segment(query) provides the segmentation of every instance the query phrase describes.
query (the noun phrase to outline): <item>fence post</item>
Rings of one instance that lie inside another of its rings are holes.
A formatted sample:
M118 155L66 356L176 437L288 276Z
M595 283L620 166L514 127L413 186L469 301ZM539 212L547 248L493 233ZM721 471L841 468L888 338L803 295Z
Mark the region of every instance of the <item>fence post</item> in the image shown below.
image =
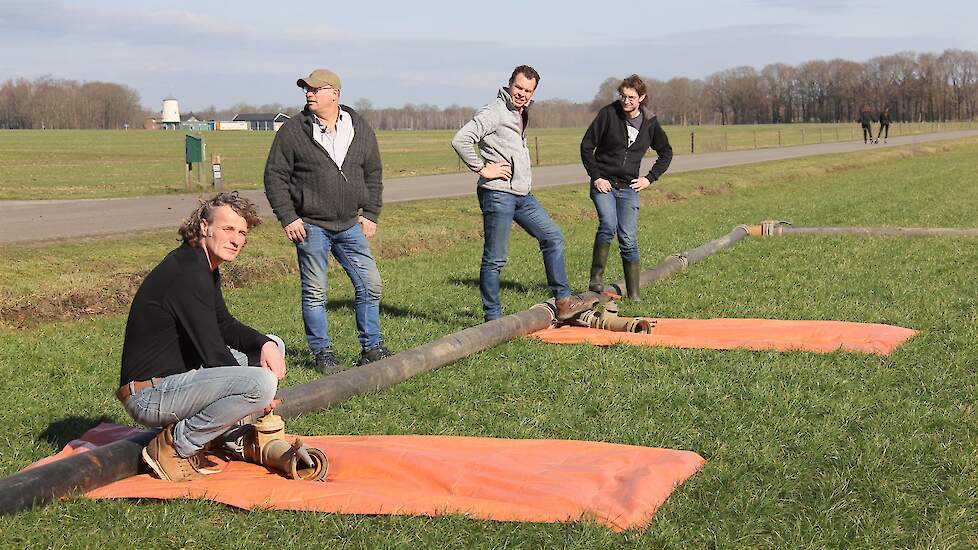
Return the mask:
M540 159L539 140L538 136L535 136L534 139L535 143L536 161L536 166L540 166Z
M723 135L724 135L724 151L728 151L729 150L728 141L728 135L726 131L725 131Z
M695 134L692 130L690 133L690 154L694 154L695 152Z

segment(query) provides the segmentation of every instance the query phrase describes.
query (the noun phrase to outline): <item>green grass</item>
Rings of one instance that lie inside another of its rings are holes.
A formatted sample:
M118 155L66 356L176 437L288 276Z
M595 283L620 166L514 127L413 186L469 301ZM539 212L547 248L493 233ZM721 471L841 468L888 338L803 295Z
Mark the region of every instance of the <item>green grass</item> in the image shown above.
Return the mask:
M0 520L0 547L134 546L194 548L315 545L349 547L767 547L962 548L978 546L978 423L976 419L978 319L972 266L978 261L978 243L972 238L753 237L647 289L643 305L624 304L623 314L703 318L719 316L888 322L922 331L888 358L846 353L820 354L547 345L526 339L505 344L372 395L290 421L289 429L298 433L429 434L581 439L695 450L709 463L674 492L646 531L617 534L595 524L516 524L449 518L349 516L283 512L245 513L207 502L102 501L70 500ZM645 264L720 236L738 224L779 217L805 225L975 226L978 139L667 176L655 192L644 193L640 233ZM111 314L0 331L0 424L0 473L5 475L53 452L99 419L129 422L112 395L117 378L124 314ZM399 204L387 208L377 243L385 285L383 326L390 348L405 349L478 322L478 209L470 198ZM59 289L51 270L103 273L110 287L116 262L124 272L149 270L171 244L171 233L146 233L130 239L100 239L69 245L4 246L0 268L0 285L27 278L17 290L20 302L56 298ZM297 280L286 272L292 256L272 227L261 229L244 254L251 267L239 271L243 286L226 291L230 307L243 321L284 336L293 351L286 385L313 378L302 342ZM584 286L595 221L583 186L541 191L538 196L566 232L568 270L576 287ZM525 234L514 232L502 299L509 313L546 298L538 248ZM331 324L342 356L349 362L357 355L349 283L341 275L333 278ZM620 264L613 259L610 277L620 276Z
M160 131L66 131L0 130L0 200L91 198L142 196L185 192L184 133ZM695 132L695 151L699 153L854 140L862 138L856 124L789 124L785 125L762 125L665 127L676 154L690 154L690 132ZM449 173L465 170L450 145L452 131L385 131L377 133L386 178ZM207 154L221 156L224 185L230 188L252 189L261 187L264 164L273 136L272 132L204 132ZM583 129L531 129L528 138L531 154L539 165L575 164L580 162L579 147ZM893 124L891 136L971 128L973 123ZM211 184L210 168L206 166L201 182L208 188ZM197 168L190 176L192 185L197 185Z

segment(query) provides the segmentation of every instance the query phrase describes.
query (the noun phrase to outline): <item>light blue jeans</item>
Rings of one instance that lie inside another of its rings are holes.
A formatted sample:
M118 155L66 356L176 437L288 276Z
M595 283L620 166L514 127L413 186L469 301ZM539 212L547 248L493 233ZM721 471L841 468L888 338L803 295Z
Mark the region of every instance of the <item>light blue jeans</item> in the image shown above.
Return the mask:
M332 346L332 340L328 332L326 309L328 290L328 259L331 252L350 278L354 288L354 305L359 343L365 351L381 344L380 315L380 303L382 291L382 281L367 239L358 223L340 232L329 231L308 222L305 226L307 237L303 242L296 243L301 285L301 304L306 337L311 351L315 353Z
M539 242L549 289L556 300L572 294L565 271L564 240L560 229L532 194L522 196L500 191L490 190L478 187L477 194L483 217L484 231L484 245L480 273L480 287L486 321L497 319L503 314L499 296L501 271L507 262L510 230L514 221Z
M201 368L165 377L154 387L145 388L129 397L124 404L125 411L136 421L145 426L162 428L173 424L174 448L179 455L186 458L195 454L209 442L220 436L242 418L261 411L271 403L276 393L278 380L270 370L248 365L247 355L232 349L232 353L241 365ZM269 335L278 345L284 357L285 353L284 343L277 336Z
M614 188L609 193L600 193L592 185L590 195L598 214L599 224L595 238L595 242L599 244L610 244L617 232L621 259L626 262L638 262L640 258L637 237L637 223L640 207L639 192L629 188L618 189Z

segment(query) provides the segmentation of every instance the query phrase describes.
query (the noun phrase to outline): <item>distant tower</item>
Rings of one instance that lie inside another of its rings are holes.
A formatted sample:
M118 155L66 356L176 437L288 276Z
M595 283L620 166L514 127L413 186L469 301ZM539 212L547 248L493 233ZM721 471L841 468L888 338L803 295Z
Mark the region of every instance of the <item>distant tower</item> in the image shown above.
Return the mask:
M176 99L169 96L168 98L164 99L162 105L161 120L163 128L174 129L179 128L180 122L181 123L178 103Z

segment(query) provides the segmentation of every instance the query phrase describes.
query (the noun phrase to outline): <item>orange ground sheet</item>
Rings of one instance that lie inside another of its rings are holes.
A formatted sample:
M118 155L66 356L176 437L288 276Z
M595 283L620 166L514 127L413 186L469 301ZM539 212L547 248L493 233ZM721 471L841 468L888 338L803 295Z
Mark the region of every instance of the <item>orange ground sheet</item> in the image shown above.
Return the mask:
M144 473L89 492L89 498L180 498L207 499L242 508L259 508L357 514L420 515L467 514L473 517L503 521L558 522L591 519L616 530L646 527L657 509L678 485L700 469L705 461L694 452L594 442L559 440L524 440L414 435L404 436L302 436L304 442L324 451L331 463L326 482L289 480L258 465L232 461L219 473L198 481L174 483L158 480ZM67 445L63 451L31 467L136 434L136 429L103 423Z
M701 320L673 319L648 319L656 323L651 334L622 333L590 328L566 326L539 331L529 335L546 342L564 344L588 343L599 345L623 344L683 348L773 350L784 351L797 350L827 353L842 350L887 355L917 333L915 330L889 325L836 321L741 319L724 318Z

